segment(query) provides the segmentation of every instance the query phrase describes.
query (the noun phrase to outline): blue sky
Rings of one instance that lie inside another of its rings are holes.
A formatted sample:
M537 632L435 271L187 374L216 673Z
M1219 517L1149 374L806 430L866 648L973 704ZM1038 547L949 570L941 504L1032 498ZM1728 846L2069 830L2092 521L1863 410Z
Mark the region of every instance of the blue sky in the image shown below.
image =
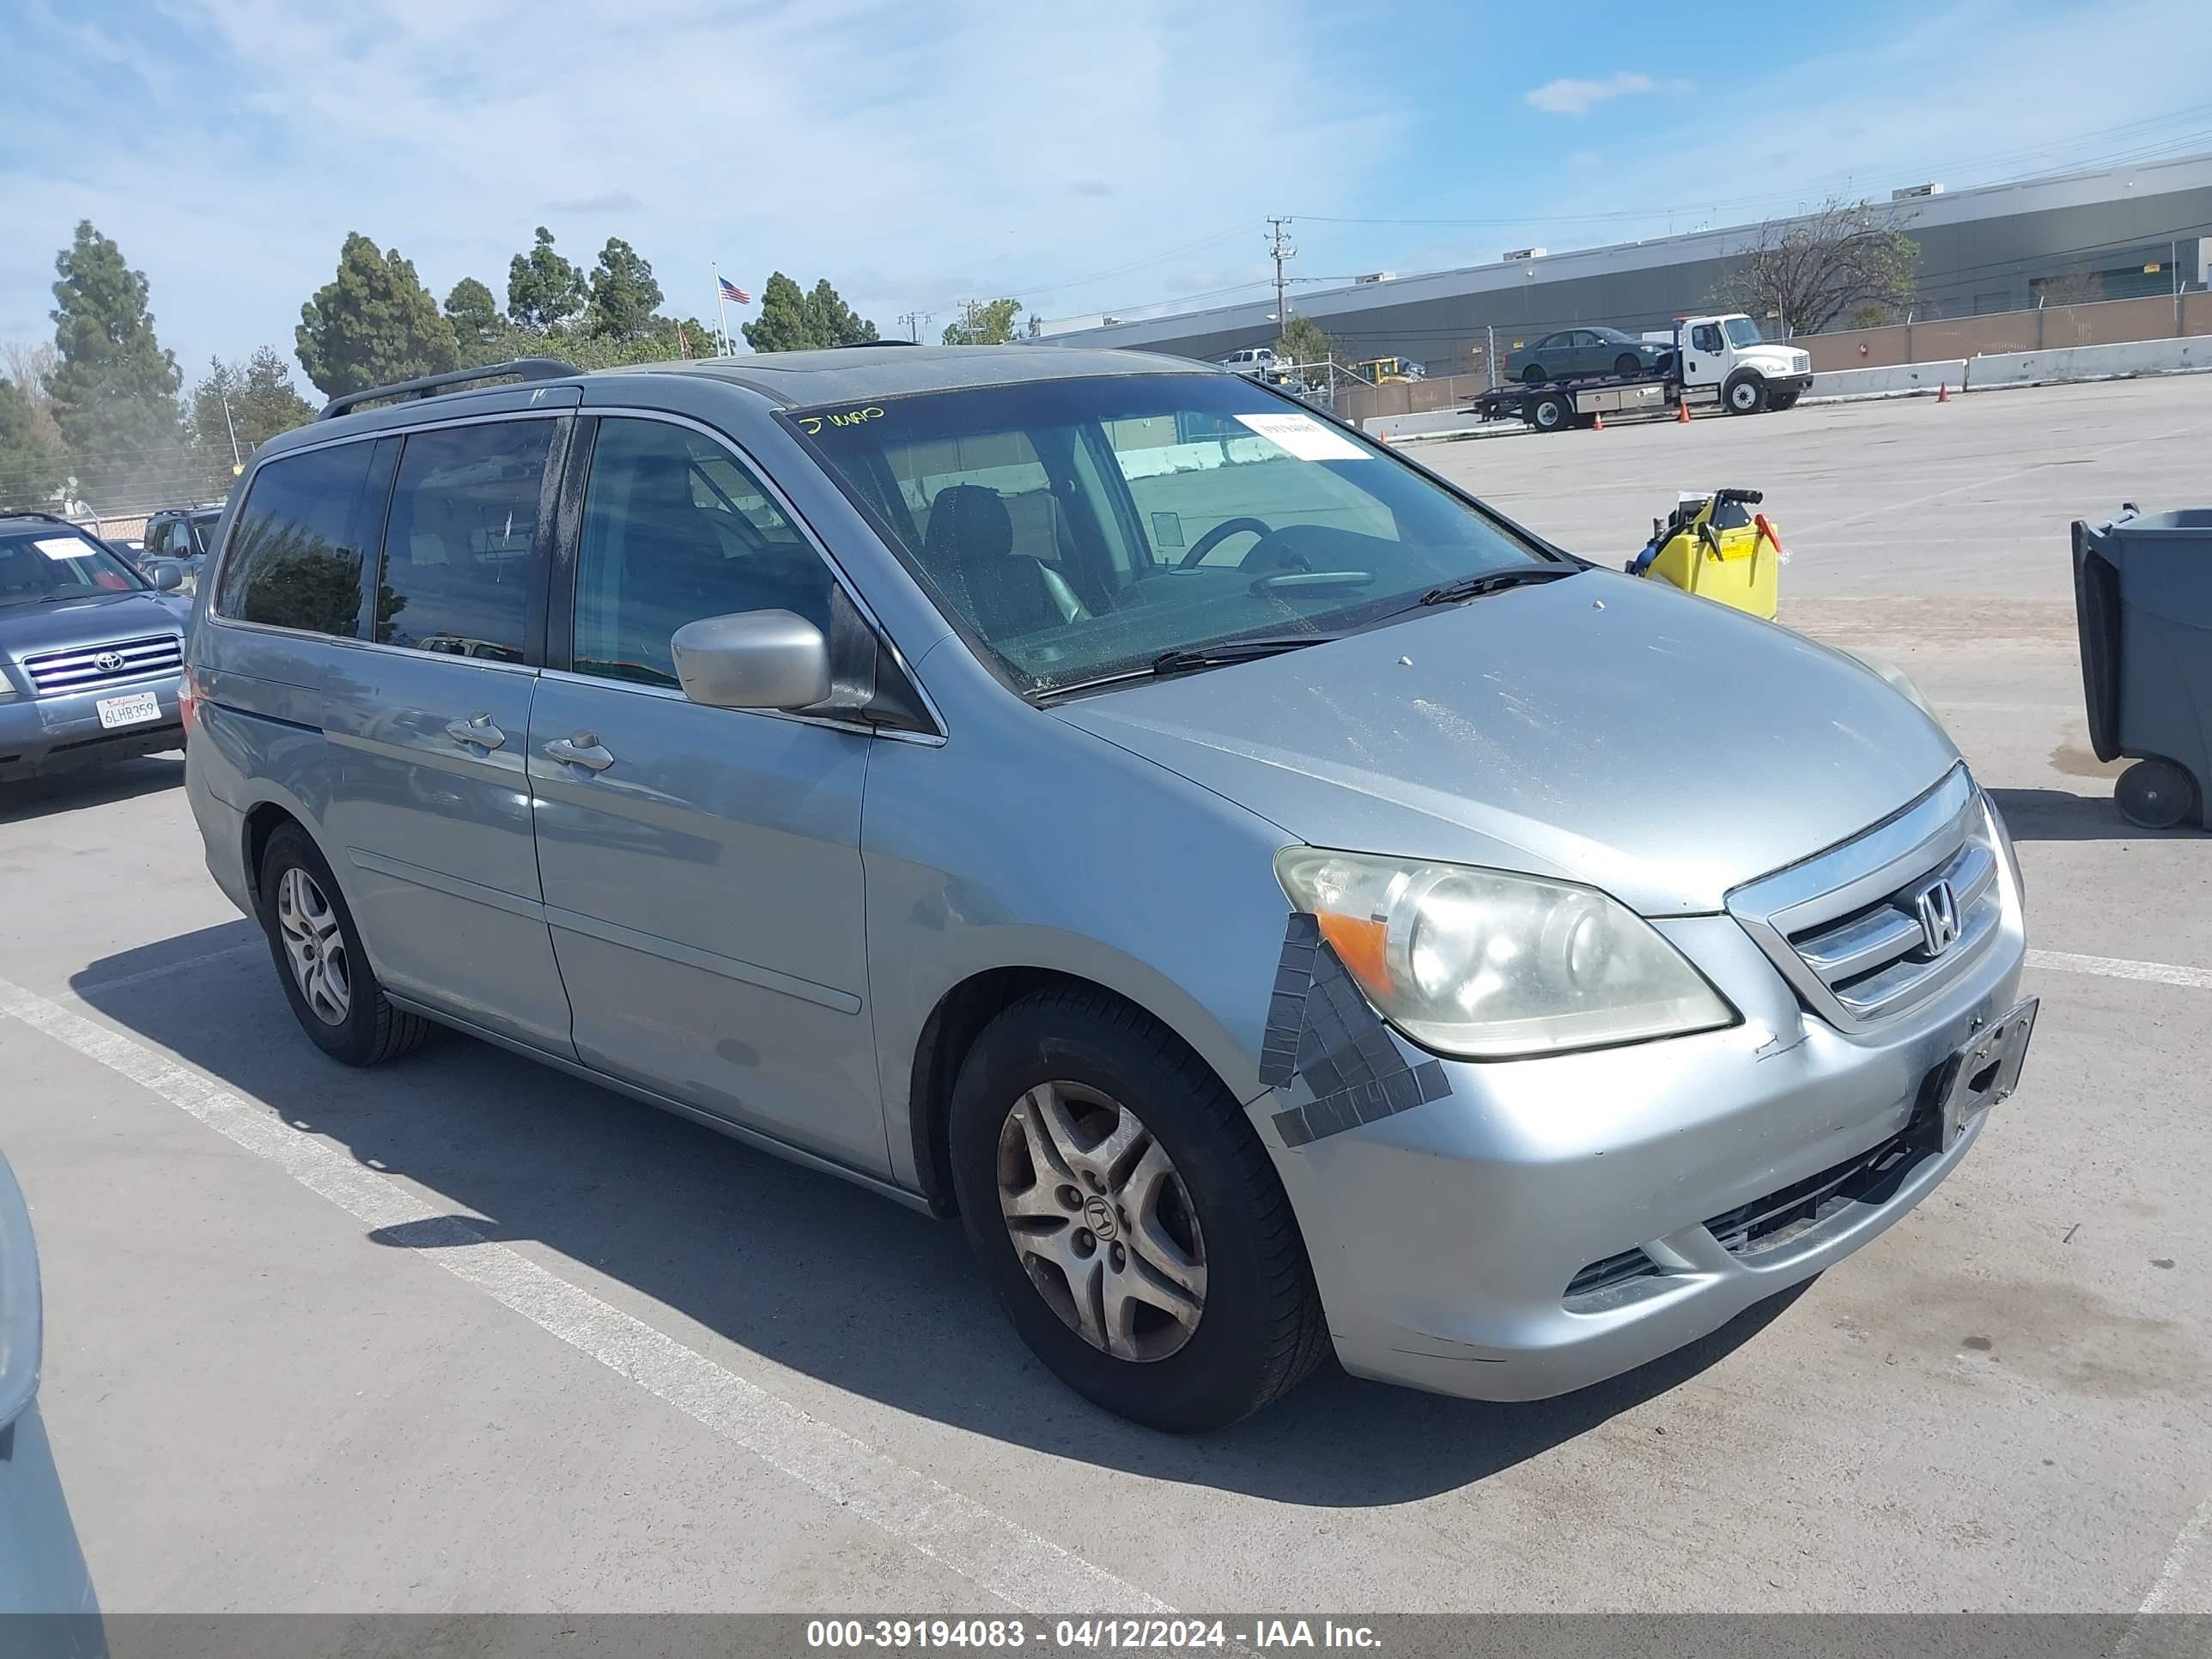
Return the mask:
M1954 188L2042 169L2212 147L2212 7L2199 0L1858 4L1485 4L1454 0L626 0L618 7L554 0L0 0L15 100L0 167L0 342L50 338L52 257L88 216L149 276L159 331L188 369L270 343L289 353L301 302L331 275L343 236L356 228L411 257L435 294L475 275L503 296L507 261L543 222L580 263L617 234L652 260L675 311L710 310L710 260L756 293L771 269L830 280L888 332L909 309L946 321L963 297L1013 293L1048 318L1251 297L1267 276L1265 216L1291 214L1302 279L1490 261L1511 246L1577 247L1786 213L1831 193L1871 194L1934 178Z

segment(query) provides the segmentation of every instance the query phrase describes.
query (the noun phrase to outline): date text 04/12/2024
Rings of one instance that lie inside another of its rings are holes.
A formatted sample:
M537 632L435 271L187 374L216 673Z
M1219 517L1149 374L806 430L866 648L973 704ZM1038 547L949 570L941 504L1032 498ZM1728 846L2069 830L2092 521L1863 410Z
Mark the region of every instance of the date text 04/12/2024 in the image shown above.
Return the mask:
M805 1631L809 1649L899 1650L911 1649L973 1648L1012 1650L1031 1647L1069 1652L1128 1650L1278 1649L1316 1648L1374 1650L1381 1644L1370 1626L1301 1619L1255 1620L1232 1630L1224 1620L1109 1618L1044 1620L931 1619L810 1620Z

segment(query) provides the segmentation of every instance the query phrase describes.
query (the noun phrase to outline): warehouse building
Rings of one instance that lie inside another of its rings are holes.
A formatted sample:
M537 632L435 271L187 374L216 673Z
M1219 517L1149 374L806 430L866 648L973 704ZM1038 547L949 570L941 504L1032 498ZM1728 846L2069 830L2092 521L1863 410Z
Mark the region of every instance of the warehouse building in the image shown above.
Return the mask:
M2204 288L2212 270L2212 154L1953 191L1932 183L1902 186L1879 209L1919 243L1921 256L1913 318L1926 322L2098 299L2126 299ZM1397 356L1416 360L1432 374L1484 372L1486 358L1559 327L1604 324L1635 332L1665 328L1680 314L1703 307L1763 232L1757 223L1573 252L1517 249L1492 264L1405 276L1385 274L1336 289L1292 292L1291 311L1310 317L1356 359ZM1044 337L1060 343L1146 349L1212 360L1275 339L1273 293L1253 301L1138 320L1085 317L1043 325Z

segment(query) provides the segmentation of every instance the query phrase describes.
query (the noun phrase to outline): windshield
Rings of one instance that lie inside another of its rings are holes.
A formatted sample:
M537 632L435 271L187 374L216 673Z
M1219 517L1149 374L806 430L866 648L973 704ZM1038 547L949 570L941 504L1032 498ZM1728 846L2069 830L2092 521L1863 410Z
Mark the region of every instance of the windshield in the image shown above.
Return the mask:
M1755 322L1746 316L1729 319L1725 325L1728 338L1734 346L1740 348L1762 343L1762 337Z
M0 531L0 607L91 597L102 593L137 591L146 586L117 556L72 530L57 526Z
M790 413L834 473L888 529L901 556L969 640L1026 692L1048 691L1140 670L1162 656L1244 638L1328 635L1407 610L1428 590L1474 575L1556 562L1475 507L1353 435L1237 376L1148 374L960 390Z

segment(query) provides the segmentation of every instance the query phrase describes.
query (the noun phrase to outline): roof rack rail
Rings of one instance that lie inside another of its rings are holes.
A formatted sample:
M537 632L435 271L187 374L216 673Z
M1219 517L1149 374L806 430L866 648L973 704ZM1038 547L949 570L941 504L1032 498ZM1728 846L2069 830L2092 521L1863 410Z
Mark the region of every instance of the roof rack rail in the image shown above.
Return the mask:
M329 401L315 417L319 420L331 418L349 412L365 403L391 398L403 401L427 397L438 391L477 381L511 376L523 381L570 378L582 373L576 366L557 358L532 357L432 375L343 394Z
M907 347L915 345L918 342L911 340L901 340L892 337L852 342L850 347Z
M33 509L0 511L0 518L40 520L79 530L87 530L87 526L64 516L44 510Z

